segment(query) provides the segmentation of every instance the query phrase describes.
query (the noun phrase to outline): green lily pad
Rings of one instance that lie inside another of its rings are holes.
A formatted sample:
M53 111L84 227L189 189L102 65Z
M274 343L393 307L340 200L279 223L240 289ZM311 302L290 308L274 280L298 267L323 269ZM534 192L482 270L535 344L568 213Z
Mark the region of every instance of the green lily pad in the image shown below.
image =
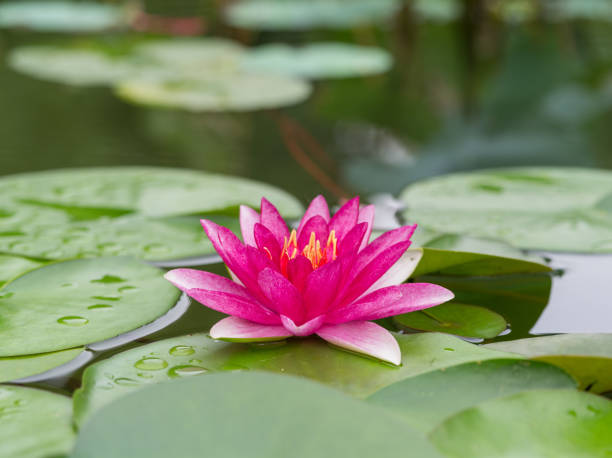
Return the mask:
M396 316L392 319L400 328L404 328L427 331L441 332L465 337L480 338L494 338L506 329L507 324L502 316L483 307L454 303L448 303L424 310Z
M14 357L8 357L0 358L0 382L6 382L36 375L47 371L71 361L79 355L85 348L80 347L56 352Z
M68 453L72 447L75 435L72 427L70 399L64 396L40 390L23 387L1 385L0 390L0 417L2 426L0 430L0 456L15 458L40 458L58 456Z
M603 2L599 0L556 0L547 3L548 11L553 18L560 20L581 20L604 21L612 21L612 5L607 2Z
M404 213L405 217L437 231L452 231L459 234L498 239L520 248L559 251L592 252L612 252L612 213L597 207L598 203L612 192L612 173L599 170L559 168L517 168L448 175L423 181L410 186L402 193L401 198L408 206Z
M385 23L400 9L401 3L395 0L243 0L229 6L226 11L226 20L233 26L250 29L277 30L306 30L316 28L342 29L367 24Z
M166 281L161 270L129 258L102 258L90 260L76 260L50 264L23 275L2 288L0 302L0 356L14 356L44 353L76 347L107 339L137 328L151 322L165 313L176 304L180 295L178 290Z
M335 390L298 378L258 373L226 373L188 379L152 386L126 397L102 410L81 429L72 458L91 458L117 456L136 458L166 457L170 455L183 457L200 456L203 450L218 458L246 456L254 458L284 457L347 456L355 457L394 456L409 440L411 452L416 456L424 458L440 456L426 439L407 425L403 420L383 409L352 398Z
M127 101L143 105L184 110L194 112L249 111L276 108L299 103L308 98L311 92L311 86L306 82L298 79L273 75L228 74L221 77L203 75L199 78L158 76L122 81L115 88L117 95Z
M75 420L79 425L94 412L111 401L148 385L186 376L205 374L210 372L244 370L260 370L300 376L313 379L358 397L366 397L381 388L402 379L437 369L467 362L507 357L512 354L488 351L449 335L430 333L408 335L397 335L403 358L401 367L395 367L332 347L319 338L293 339L283 342L247 345L214 341L205 334L196 334L159 341L124 352L88 367L84 374L82 387L75 394Z
M451 22L460 18L463 12L463 4L458 0L414 0L412 3L415 15L426 21L439 22Z
M34 269L43 265L43 263L29 259L20 257L0 254L0 287L10 280L30 270Z
M68 33L97 31L119 26L123 24L123 15L120 9L112 5L90 2L46 1L11 1L0 4L0 28L25 28L36 31L47 32L64 32Z
M389 409L403 416L412 427L423 432L429 432L447 418L463 410L488 400L506 396L519 392L536 389L550 389L575 388L576 383L569 375L554 366L540 362L500 359L464 364L434 371L398 382L379 391L370 397L368 401Z
M596 393L612 391L612 334L569 334L565 335L544 336L490 344L486 345L487 348L520 354L535 360L543 361L556 365L575 377L580 382L580 388L589 390Z
M248 72L261 73L274 73L311 79L341 78L374 75L386 72L392 66L393 60L390 54L386 50L379 48L359 46L349 44L331 43L316 43L297 48L282 44L269 44L256 48L245 57L243 64L243 69Z
M612 402L600 396L572 390L534 390L487 402L459 413L446 421L433 431L430 437L439 450L447 456L461 458L468 456L473 458L512 457L546 458L553 457L575 458L594 457L607 457L612 449Z

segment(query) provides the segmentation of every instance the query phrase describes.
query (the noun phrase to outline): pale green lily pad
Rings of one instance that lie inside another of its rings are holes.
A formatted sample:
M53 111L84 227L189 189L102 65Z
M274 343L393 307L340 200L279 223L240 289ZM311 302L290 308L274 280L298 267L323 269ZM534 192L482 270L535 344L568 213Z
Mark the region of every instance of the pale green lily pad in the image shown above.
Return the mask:
M598 393L612 390L612 334L569 334L565 335L544 336L490 344L485 346L496 350L517 353L535 360L543 361L558 366L574 376L580 383L580 387Z
M22 356L0 358L0 382L6 382L32 376L42 373L69 362L81 354L84 348L80 347L56 352Z
M505 330L507 325L504 317L483 307L454 303L440 305L427 309L396 316L392 319L398 327L424 331L441 332L465 337L489 339L495 337Z
M219 371L260 370L300 376L324 383L358 397L365 397L394 382L426 372L467 362L518 356L506 353L489 351L449 335L430 333L408 335L396 335L402 352L402 367L397 367L332 347L319 338L293 339L283 342L247 345L214 341L205 334L196 334L159 341L121 353L88 367L84 374L82 387L75 394L75 420L80 424L94 412L111 401L150 384L187 376Z
M565 389L575 388L576 383L568 374L549 364L530 361L497 359L480 362L464 364L434 371L398 382L379 391L370 397L368 401L389 409L403 416L412 427L423 432L429 432L447 418L454 414L488 400L506 396L519 392L536 389Z
M222 77L205 74L198 78L158 76L122 81L115 88L117 95L125 100L138 104L163 108L175 108L193 112L248 111L268 109L297 104L308 98L311 92L311 86L306 82L298 79L273 75L237 74L222 75Z
M119 26L124 22L122 11L114 5L91 2L45 1L13 1L0 4L0 27L7 28L24 28L44 32L64 32L68 33L97 31Z
M408 441L412 455L421 458L439 458L440 456L426 439L398 417L382 408L357 400L335 390L298 378L263 373L226 373L188 379L152 386L126 397L102 410L81 429L72 458L106 458L110 457L151 458L172 456L189 457L201 456L203 450L209 455L218 458L249 457L253 458L290 457L296 458L346 456L357 458L377 456L394 456Z
M416 16L425 21L438 22L451 22L460 18L463 12L463 3L459 0L412 0L412 7Z
M58 456L69 453L73 445L75 436L72 426L72 411L70 399L64 396L40 390L25 387L2 385L0 389L0 419L2 426L0 430L0 456L14 458L42 458Z
M612 449L612 402L600 396L572 390L534 390L487 402L459 413L446 421L432 432L431 439L441 452L450 457L464 458L517 457L544 458L562 457L566 458L609 457Z
M311 79L342 78L374 75L386 72L392 66L393 60L390 54L382 48L367 47L341 43L315 43L300 47L293 47L283 44L271 44L258 47L251 51L244 59L242 68L247 72L262 73L274 73Z
M243 0L229 6L226 11L226 19L233 26L250 29L277 30L306 30L316 28L325 28L338 29L349 28L360 25L383 23L391 19L401 6L401 2L394 0Z
M99 258L101 259L68 261L51 264L32 271L16 279L0 290L0 356L14 356L44 353L71 348L107 339L137 328L153 321L171 309L178 301L179 291L166 281L161 270L129 258Z
M559 251L590 252L612 252L612 213L596 207L598 203L612 192L612 173L599 170L559 168L517 168L448 175L420 182L410 186L402 193L401 198L408 206L404 216L434 230L443 232L451 230L459 234L498 239L520 248Z
M546 5L551 16L556 19L561 20L581 20L604 21L612 21L612 6L609 2L598 0L549 0Z
M10 280L30 270L34 269L43 265L43 262L36 261L21 257L0 254L0 287Z

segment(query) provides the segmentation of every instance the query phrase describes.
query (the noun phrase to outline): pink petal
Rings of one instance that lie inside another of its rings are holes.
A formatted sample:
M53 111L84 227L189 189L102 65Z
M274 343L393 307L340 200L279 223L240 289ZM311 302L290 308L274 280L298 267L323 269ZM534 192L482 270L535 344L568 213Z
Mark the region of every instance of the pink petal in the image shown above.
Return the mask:
M236 295L248 299L254 299L246 288L225 277L208 272L193 269L181 268L172 270L166 273L164 277L182 291L186 292L191 289L197 289L217 291Z
M302 323L304 316L304 309L301 294L293 284L278 271L269 268L263 270L258 277L258 282L261 289L268 300L267 304L275 311L290 318L295 322Z
M327 242L329 234L328 223L320 216L314 216L305 222L300 233L298 235L297 244L300 253L309 242L312 233L314 232L316 237L324 247Z
M215 339L246 342L253 341L260 341L281 340L292 335L282 326L268 326L255 323L236 317L232 316L223 319L218 322L211 328L210 333L211 338Z
M423 255L422 250L407 250L393 266L386 272L360 296L362 297L375 291L386 287L398 285L408 280L416 268Z
M285 238L289 238L289 231L285 222L275 206L270 203L266 198L262 198L261 203L261 223L274 234L279 245L283 246Z
M326 322L335 324L358 320L374 320L419 310L435 306L448 301L454 297L453 293L447 289L438 285L425 283L409 283L389 287L378 290L347 306L335 310L327 315Z
M330 219L330 214L329 210L328 205L325 199L322 195L319 195L312 200L301 221L300 225L298 229L298 236L301 234L303 225L314 216L319 216L323 218L325 222L329 223Z
M384 233L367 245L359 254L354 267L356 272L358 272L384 251L397 243L409 241L412 235L416 229L416 225L412 226L404 226Z
M355 197L344 204L335 214L332 218L329 224L329 228L330 232L334 230L337 238L340 240L350 231L357 222L359 214L359 197Z
M287 270L288 278L293 285L301 292L304 290L308 276L313 272L312 264L308 259L303 256L297 256L297 257L289 261Z
M375 213L375 205L368 205L359 210L358 223L367 223L367 229L361 245L359 250L362 250L368 243L371 236L374 221Z
M322 327L316 332L320 337L333 344L352 351L369 355L384 361L397 365L401 365L401 353L399 345L394 337L385 329L374 323L366 321L355 321L336 325L326 325Z
M260 216L258 212L248 206L240 205L240 224L242 236L243 240L246 245L252 246L256 246L253 232L255 224L260 222Z
M263 225L257 222L254 227L254 234L256 243L259 250L263 253L267 253L271 261L277 264L280 260L281 248L272 232Z
M281 321L286 330L292 334L296 336L302 337L310 335L316 332L324 324L325 318L324 316L318 316L307 322L299 326L296 325L291 318L281 315Z
M339 243L338 250L339 255L343 255L347 253L352 253L356 254L359 250L367 230L367 223L359 223L352 228Z
M338 287L341 277L341 260L336 260L325 265L313 271L306 280L303 296L306 310L306 320L311 319L324 313L329 309L338 292Z
M254 299L250 299L237 295L229 293L194 288L184 291L192 298L206 306L212 309L226 314L235 316L258 323L267 325L280 323L280 317Z

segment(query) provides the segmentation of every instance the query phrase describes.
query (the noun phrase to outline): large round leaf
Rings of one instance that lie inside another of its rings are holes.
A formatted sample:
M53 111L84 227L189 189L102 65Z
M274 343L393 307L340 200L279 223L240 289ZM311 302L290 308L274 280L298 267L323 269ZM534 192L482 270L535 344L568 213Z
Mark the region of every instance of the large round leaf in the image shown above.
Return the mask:
M447 231L450 227L455 233L500 239L517 247L558 251L599 252L612 252L612 213L605 204L607 196L612 195L612 173L603 171L582 169L526 168L522 169L504 169L470 173L455 174L428 180L409 186L400 197L408 206L404 213L405 218L439 231Z
M149 387L103 409L81 430L72 458L107 458L113 456L136 458L151 458L172 456L191 457L204 453L219 458L252 457L323 457L350 456L355 458L376 456L383 457L396 456L406 443L410 443L410 456L422 458L440 457L431 444L399 418L383 409L352 398L344 394L312 382L291 377L257 373L231 373L197 377Z
M518 392L535 389L575 388L575 381L563 371L553 366L540 362L500 359L464 364L434 371L398 382L375 393L367 400L392 410L401 415L416 429L429 432L448 417L460 411L490 399L506 396Z
M161 270L130 258L119 257L68 261L48 265L25 274L4 287L0 301L0 356L13 356L42 353L71 348L110 338L147 324L165 313L177 303L180 292L166 281Z
M366 397L381 388L402 379L430 371L467 362L507 357L512 354L488 351L449 335L429 333L409 335L396 335L402 351L402 367L396 367L344 351L329 345L317 338L295 339L278 343L248 345L213 341L205 334L198 334L159 341L121 353L91 366L85 371L82 388L75 394L75 416L79 424L97 409L115 399L149 384L186 376L205 374L209 372L232 370L261 370L303 376L332 386L358 397Z
M40 374L69 362L81 354L84 349L82 347L42 354L0 358L0 382L5 382L15 380Z
M399 327L427 331L442 332L466 337L479 338L494 338L506 329L506 321L502 316L483 307L454 303L450 303L423 310L396 316L392 319Z
M0 393L0 456L8 458L44 458L62 455L69 452L74 441L74 434L71 422L71 402L67 397L36 389L14 386L1 385Z
M487 402L459 413L442 424L431 434L431 439L444 454L450 457L464 458L468 456L472 458L508 457L549 458L558 457L570 458L599 457L608 457L612 448L612 402L602 397L573 390L534 390Z
M601 392L612 391L612 334L570 334L566 335L544 336L490 344L486 347L497 350L517 353L536 360L544 361L562 368L576 378L580 383L580 387L597 393Z
M0 288L5 283L17 276L35 268L40 267L44 263L21 257L0 254Z
M245 57L243 64L243 69L249 72L260 73L275 73L312 79L339 78L373 75L387 71L392 66L392 57L388 52L380 48L367 47L331 42L329 43L316 43L297 48L282 44L270 44L256 48Z

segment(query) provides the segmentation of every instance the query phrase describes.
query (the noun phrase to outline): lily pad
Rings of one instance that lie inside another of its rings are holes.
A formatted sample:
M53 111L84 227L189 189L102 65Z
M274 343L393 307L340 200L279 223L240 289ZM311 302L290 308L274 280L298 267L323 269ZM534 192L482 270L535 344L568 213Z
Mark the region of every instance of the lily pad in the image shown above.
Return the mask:
M437 231L452 231L459 234L498 239L520 248L559 251L590 252L612 252L612 213L597 207L598 203L612 192L612 173L598 170L561 168L518 168L449 175L420 182L410 186L402 193L401 198L408 206L404 213L405 217Z
M256 458L280 457L349 456L354 457L393 456L409 441L412 454L423 458L440 457L431 444L421 435L409 427L403 420L383 409L352 398L335 390L298 378L258 373L231 373L192 378L149 387L103 409L81 429L72 458L91 458L117 456L137 458L151 458L173 456L200 456L203 450L214 457L223 458L245 456Z
M604 21L612 21L612 4L598 0L553 0L546 3L550 14L554 19L563 20L581 20Z
M32 355L0 358L0 382L5 382L19 379L42 373L71 361L79 355L85 349L82 347L55 352Z
M45 32L64 32L68 33L97 31L119 26L124 22L122 11L117 6L93 2L43 1L12 1L0 4L0 27L9 28L25 28L36 31Z
M30 270L34 269L43 265L42 262L20 257L0 254L0 287L7 282L17 276Z
M342 29L361 25L383 23L389 20L401 8L401 2L394 0L243 0L229 6L226 11L226 20L233 26L250 29L277 30L306 30L316 28Z
M432 308L396 316L392 319L400 328L404 328L427 331L441 332L465 337L480 338L494 338L506 329L507 324L502 316L483 307L454 303L440 305Z
M431 439L441 452L450 457L462 458L468 456L474 458L506 457L519 456L537 458L562 457L566 458L607 457L612 449L612 402L600 396L572 390L534 390L487 402L459 413L446 421L432 432Z
M75 260L51 264L32 271L11 282L1 290L0 309L0 356L16 356L50 352L84 345L113 337L147 324L165 313L177 303L180 293L163 278L163 271L131 258L101 258L92 260Z
M386 50L379 48L359 46L349 44L331 43L315 43L297 48L283 44L271 44L257 47L245 57L242 68L247 72L262 73L274 73L311 79L341 78L374 75L386 72L392 66L393 60L390 54Z
M512 354L490 351L448 335L432 333L407 335L395 335L402 351L402 367L392 366L335 348L316 338L297 339L281 342L248 345L214 341L205 334L196 334L159 341L124 352L88 367L84 374L82 387L75 394L75 421L80 424L95 411L113 400L151 384L187 376L221 371L260 370L305 377L324 383L358 397L365 397L386 386L399 380L437 369L467 362L507 357Z
M501 359L465 364L434 371L398 382L379 391L370 397L368 401L389 409L403 416L412 427L423 432L429 432L447 418L463 410L488 400L506 396L519 392L536 389L552 389L575 388L576 382L562 370L548 364L539 362Z
M445 23L454 21L460 18L463 12L463 4L458 0L414 0L412 3L415 15L424 21L439 22Z
M575 377L580 383L581 389L587 389L596 393L612 391L612 334L570 334L566 335L544 336L490 344L485 346L488 348L520 354L535 360L542 361L556 365Z
M73 431L71 417L72 412L70 399L64 396L40 390L23 387L1 385L0 390L0 417L2 424L0 431L0 456L15 458L41 458L68 454L72 447L75 435Z
M161 76L128 80L120 82L115 89L118 96L130 102L143 105L179 109L194 112L249 111L276 108L299 103L308 98L311 92L311 86L306 82L298 79L273 75L228 74L221 77L203 75L198 78Z

